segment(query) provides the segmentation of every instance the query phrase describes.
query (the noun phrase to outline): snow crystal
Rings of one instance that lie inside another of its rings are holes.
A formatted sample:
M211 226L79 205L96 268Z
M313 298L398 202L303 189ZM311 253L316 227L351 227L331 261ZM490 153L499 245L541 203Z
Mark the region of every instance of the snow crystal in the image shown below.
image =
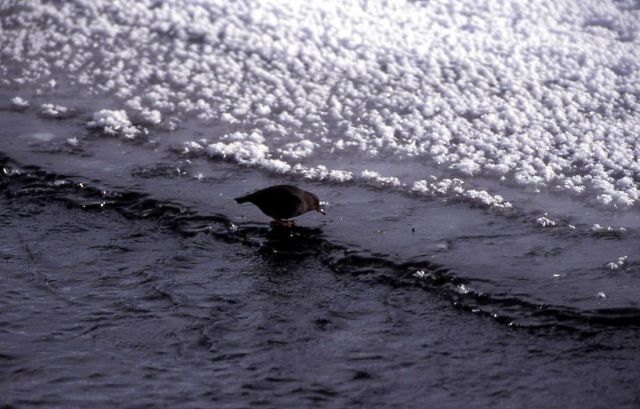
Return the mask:
M595 224L591 227L591 231L596 232L612 232L616 231L621 232L625 232L626 228L623 227L615 228L611 226L604 227L599 224Z
M271 172L282 174L289 172L292 166L286 162L279 159L271 158L270 150L268 146L263 143L265 140L259 132L246 133L238 132L223 137L223 139L230 140L233 142L218 142L210 144L206 147L206 152L209 156L233 161L243 165L256 166Z
M129 139L135 138L140 132L140 130L131 124L126 112L123 110L110 110L104 109L93 114L92 119L93 120L87 123L88 128L102 129L105 134L117 136L122 136Z
M275 159L267 159L260 162L262 167L269 171L276 173L284 174L290 171L291 167L288 163L281 160Z
M71 137L73 138L68 138L64 141L69 145L75 147L77 147L79 144L79 139L76 137Z
M545 215L540 217L536 219L536 222L543 227L552 227L556 226L556 222L548 218L546 212Z
M378 172L374 171L367 170L365 169L361 174L362 179L375 186L382 187L390 186L393 187L398 187L402 185L401 181L396 177L387 177L381 176Z
M157 125L161 123L161 113L157 110L149 110L143 109L138 113L139 119L140 117L141 122L151 125Z
M462 196L473 200L482 204L486 206L490 206L497 207L508 208L512 207L511 203L505 202L502 196L498 195L492 195L485 191L480 191L472 189L463 192Z
M203 145L197 142L193 141L188 141L190 142L185 142L183 145L182 153L185 154L195 154L195 155L203 153L205 149Z
M294 160L298 160L309 157L314 151L317 145L309 140L304 140L302 141L286 144L279 150L282 155L286 158Z
M329 169L323 165L319 165L315 167L308 167L298 164L291 169L295 174L309 180L319 180L336 182L341 183L352 181L354 177L352 173L347 171L335 169Z
M456 287L456 291L461 294L468 294L470 291L468 287L464 284L461 284Z
M230 143L218 142L208 145L207 152L209 155L214 157L231 158L239 163L246 164L253 164L267 157L269 149L266 145L247 140L243 141L235 141Z
M49 103L41 104L40 113L43 117L56 119L65 117L71 114L71 110L69 108Z
M425 179L414 182L411 188L412 193L434 196L451 196L468 200L472 202L486 207L505 208L511 208L512 204L504 200L503 196L497 195L493 195L487 192L474 189L468 189L464 186L464 182L460 179L444 179L440 180L432 176L431 181Z
M471 176L479 172L481 168L479 164L470 159L463 159L459 162L452 165L451 164L451 168L456 170L464 174Z
M434 277L433 273L429 272L425 272L424 270L418 270L413 273L413 277L420 279L426 279L428 278L433 279Z
M614 270L618 269L624 265L625 263L626 265L627 257L628 256L623 256L621 257L620 257L615 261L607 263L606 265L609 269Z
M18 96L15 97L11 99L11 104L12 108L18 110L22 110L27 109L30 105L30 103L26 100Z

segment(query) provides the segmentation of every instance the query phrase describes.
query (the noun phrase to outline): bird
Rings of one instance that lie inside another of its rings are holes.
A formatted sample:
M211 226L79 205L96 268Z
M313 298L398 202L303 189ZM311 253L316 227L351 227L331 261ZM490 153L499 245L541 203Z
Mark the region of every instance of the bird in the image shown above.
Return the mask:
M253 193L238 197L234 199L239 205L246 202L251 203L258 207L264 214L274 219L271 224L292 227L296 223L292 220L287 220L314 210L326 216L325 210L321 208L319 198L314 194L291 185L275 185L257 191Z

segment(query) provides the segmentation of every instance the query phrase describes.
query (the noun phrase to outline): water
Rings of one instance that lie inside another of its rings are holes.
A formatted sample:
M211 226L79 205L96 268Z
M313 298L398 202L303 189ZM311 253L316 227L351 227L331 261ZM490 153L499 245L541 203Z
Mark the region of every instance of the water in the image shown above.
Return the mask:
M475 233L464 213L485 211L456 204L417 201L412 198L356 187L314 186L331 203L329 220L306 216L292 233L271 230L255 209L234 206L229 198L249 184L267 184L272 177L225 163L193 163L179 174L183 159L162 153L160 161L150 167L147 147L127 146L134 159L118 161L118 168L102 169L96 157L74 157L64 152L14 154L42 163L43 168L23 165L6 156L2 158L2 281L2 402L10 407L37 406L87 407L178 405L184 407L303 406L470 407L547 406L568 407L637 406L638 346L637 315L631 304L624 310L581 308L604 304L610 300L543 291L561 278L548 278L545 284L512 272L510 282L502 282L507 250L493 252L495 270L461 270L475 258L490 266L490 255L472 252L458 259L440 256L459 246L491 246L497 241L514 240L524 224L518 218L501 222L515 231L489 235ZM448 238L413 219L423 206L430 206L430 216L453 229L471 230L466 237ZM592 294L605 279L597 276L566 284ZM537 258L559 256L531 254L511 260L508 265L524 264L519 271L532 271ZM564 305L531 304L532 300L551 296L567 300ZM66 170L64 174L43 170L54 164ZM363 216L362 203L379 209ZM603 237L604 244L620 242L620 237ZM93 163L80 177L78 164ZM207 170L207 176L199 180L190 174ZM579 234L567 246L580 246ZM110 140L105 146L119 154ZM473 293L482 286L492 292ZM544 245L533 240L534 249Z
M637 254L640 224L636 202L637 99L638 7L622 2L608 4L553 2L495 10L488 3L404 2L339 3L332 7L275 1L218 5L208 1L156 4L141 2L128 8L116 3L12 3L0 6L0 69L4 75L0 87L0 402L7 407L252 407L635 407L639 405L640 272ZM294 230L273 229L255 206L237 204L231 199L264 186L290 182L316 193L326 204L327 216L304 214Z

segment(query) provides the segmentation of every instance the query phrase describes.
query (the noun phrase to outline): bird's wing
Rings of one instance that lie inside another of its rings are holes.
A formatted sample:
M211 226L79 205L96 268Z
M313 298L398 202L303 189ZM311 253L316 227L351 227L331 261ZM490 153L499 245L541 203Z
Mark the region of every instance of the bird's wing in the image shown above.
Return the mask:
M302 200L296 192L288 189L276 188L272 189L266 189L260 193L260 202L259 206L264 213L272 217L279 219L285 219L297 216L299 214L299 210L302 204Z

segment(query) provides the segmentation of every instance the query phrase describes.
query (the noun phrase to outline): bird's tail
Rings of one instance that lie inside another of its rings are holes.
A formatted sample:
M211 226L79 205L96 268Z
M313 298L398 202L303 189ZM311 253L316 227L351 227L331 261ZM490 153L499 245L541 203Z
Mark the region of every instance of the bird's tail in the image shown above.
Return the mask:
M233 199L239 204L240 204L244 203L248 201L248 196L243 196Z

